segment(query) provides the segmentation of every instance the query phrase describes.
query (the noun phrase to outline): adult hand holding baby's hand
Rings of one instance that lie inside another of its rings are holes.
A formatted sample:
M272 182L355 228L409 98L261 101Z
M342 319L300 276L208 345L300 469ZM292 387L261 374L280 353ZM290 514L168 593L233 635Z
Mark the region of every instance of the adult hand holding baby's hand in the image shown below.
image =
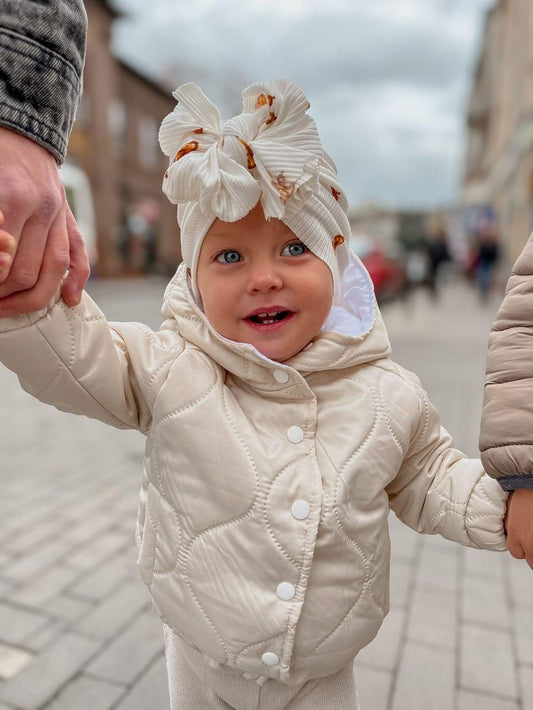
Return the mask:
M509 550L512 556L519 559L525 559L531 568L533 568L533 489L517 489L509 497L507 505L506 526Z
M3 213L3 230L14 237L16 249L13 255L0 271L0 317L39 310L47 305L68 270L68 274L62 285L62 296L68 305L73 306L80 302L82 290L89 276L89 265L82 238L73 216L68 207L55 159L46 149L30 139L6 128L0 126L0 208Z

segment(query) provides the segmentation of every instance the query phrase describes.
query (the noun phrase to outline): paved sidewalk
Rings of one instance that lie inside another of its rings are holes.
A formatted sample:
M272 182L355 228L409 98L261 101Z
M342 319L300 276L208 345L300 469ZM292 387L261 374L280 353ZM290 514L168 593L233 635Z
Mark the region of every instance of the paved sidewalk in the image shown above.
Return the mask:
M134 528L144 440L138 433L114 430L99 423L59 412L36 402L20 390L13 374L0 367L0 703L0 710L167 710L168 702L160 624L135 569ZM391 610L376 641L361 653L355 665L363 710L530 710L533 706L533 572L507 555L465 549L437 538L418 535L391 518L393 550L391 581ZM497 301L483 309L466 287L447 288L441 302L432 304L419 292L406 304L394 303L383 309L397 361L418 372L458 446L476 456L486 342ZM94 283L90 287L109 318L136 318L156 327L163 284L157 280Z

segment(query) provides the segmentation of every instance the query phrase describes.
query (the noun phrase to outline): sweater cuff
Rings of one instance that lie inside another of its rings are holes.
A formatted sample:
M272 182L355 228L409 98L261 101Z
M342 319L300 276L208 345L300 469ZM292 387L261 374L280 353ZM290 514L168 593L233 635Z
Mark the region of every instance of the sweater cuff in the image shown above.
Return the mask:
M81 89L81 80L73 66L58 54L30 39L5 28L0 28L0 61L2 68L0 75L0 124L17 132L33 140L50 151L61 165L64 159Z
M497 480L503 490L509 492L520 489L533 489L533 476L529 475L514 475L516 476L499 477Z

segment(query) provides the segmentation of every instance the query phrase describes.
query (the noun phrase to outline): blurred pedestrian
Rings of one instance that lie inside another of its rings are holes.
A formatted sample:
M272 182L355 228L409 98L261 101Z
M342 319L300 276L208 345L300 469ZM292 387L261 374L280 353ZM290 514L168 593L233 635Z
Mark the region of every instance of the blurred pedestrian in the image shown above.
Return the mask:
M437 299L438 295L438 284L439 278L442 268L446 263L451 261L451 257L448 245L448 239L446 230L444 224L439 222L432 230L426 242L428 261L427 286L430 294L433 299Z
M48 303L68 270L68 274L62 284L62 294L68 305L77 305L89 273L89 266L82 238L68 207L56 164L63 162L80 92L85 50L86 16L82 0L50 0L46 3L29 0L0 0L0 204L4 213L5 227L15 238L16 251L9 269L0 263L0 316L41 309Z
M479 295L482 302L486 302L488 300L494 284L494 280L496 269L500 256L500 252L498 235L496 223L492 220L488 220L481 223L478 231L477 250L475 256L475 277Z
M184 84L175 94L179 105L162 123L159 141L170 162L162 186L178 210L184 261L166 291L161 331L153 332L138 323L109 324L86 293L79 308L69 309L60 301L45 312L1 321L0 356L32 394L64 409L98 418L113 426L138 429L147 435L146 466L140 497L138 530L139 568L164 624L172 710L218 707L357 709L353 657L375 636L388 609L390 551L387 522L390 508L412 528L480 548L506 550L503 522L508 494L479 465L456 450L416 377L390 360L390 347L368 273L347 247L351 232L346 198L331 158L323 151L305 94L288 80L249 86L243 93L243 112L222 125L219 111L194 84ZM0 232L9 259L10 234Z

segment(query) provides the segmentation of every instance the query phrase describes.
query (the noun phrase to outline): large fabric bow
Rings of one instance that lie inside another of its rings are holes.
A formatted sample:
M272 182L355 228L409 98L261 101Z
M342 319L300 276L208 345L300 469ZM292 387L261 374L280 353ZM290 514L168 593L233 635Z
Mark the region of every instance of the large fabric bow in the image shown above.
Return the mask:
M309 104L303 92L290 80L277 80L267 84L255 83L243 91L243 112L222 124L219 110L194 83L184 84L173 94L178 103L174 111L163 120L159 134L161 149L171 159L163 183L163 190L171 202L177 204L197 202L202 212L230 222L243 218L260 200L266 217L282 218L288 209L297 209L317 190L321 171L326 171L328 184L337 183L334 164L322 148L314 121L306 114Z

